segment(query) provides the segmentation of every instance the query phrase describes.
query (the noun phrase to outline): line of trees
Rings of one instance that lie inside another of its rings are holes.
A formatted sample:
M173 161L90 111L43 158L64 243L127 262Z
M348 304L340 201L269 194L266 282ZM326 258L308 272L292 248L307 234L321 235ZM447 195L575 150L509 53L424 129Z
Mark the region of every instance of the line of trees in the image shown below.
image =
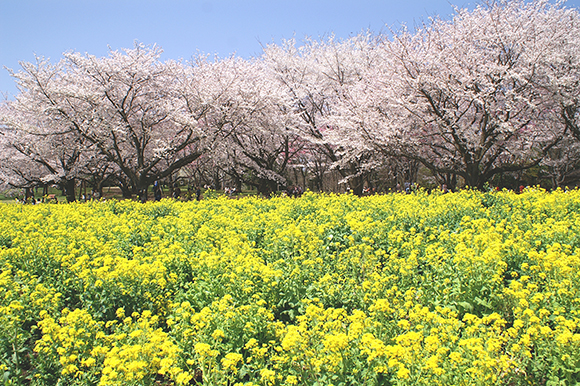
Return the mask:
M56 65L40 57L33 63L21 63L20 71L10 71L20 91L16 98L0 104L0 182L6 187L29 187L58 183L71 201L80 180L99 193L105 185L119 186L126 197L138 194L145 201L147 190L156 180L170 183L184 177L219 188L227 181L237 187L250 186L265 194L298 181L307 181L313 189L323 190L329 174L337 175L358 195L364 186L382 179L383 186L412 181L427 170L434 182L455 188L459 183L482 189L484 184L533 170L556 186L575 184L580 175L580 17L578 11L542 0L530 1L498 1L479 5L473 10L457 9L450 20L434 18L412 32L404 28L385 34L361 34L345 40L309 40L298 46L294 40L266 46L261 56L247 60L234 56L222 60L201 55L189 61L161 61L161 48L137 44L131 49L113 52L102 58L69 51Z

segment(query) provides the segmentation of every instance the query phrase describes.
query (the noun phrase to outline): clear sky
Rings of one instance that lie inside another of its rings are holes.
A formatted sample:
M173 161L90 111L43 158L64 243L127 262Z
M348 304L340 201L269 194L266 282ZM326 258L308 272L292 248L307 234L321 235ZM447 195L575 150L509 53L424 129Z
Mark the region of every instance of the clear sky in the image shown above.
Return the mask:
M188 59L199 52L225 57L235 53L245 58L260 55L261 45L295 37L298 41L306 36L316 38L333 33L341 39L368 29L379 33L387 25L396 29L403 23L411 27L431 16L438 15L445 18L454 12L451 4L468 8L476 4L473 0L235 0L0 0L0 93L11 99L17 92L14 82L4 67L18 70L20 61L33 62L36 55L49 58L54 62L60 60L62 53L71 50L105 57L110 49L131 48L135 41L149 45L154 43L164 49L163 59ZM580 0L568 0L566 6L580 8Z

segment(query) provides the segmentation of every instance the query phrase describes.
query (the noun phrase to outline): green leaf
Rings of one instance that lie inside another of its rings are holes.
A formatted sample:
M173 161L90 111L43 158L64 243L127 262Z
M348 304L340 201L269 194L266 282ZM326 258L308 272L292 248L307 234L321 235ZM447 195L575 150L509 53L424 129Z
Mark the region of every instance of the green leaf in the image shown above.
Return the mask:
M465 310L468 311L473 311L473 307L470 303L463 301L465 302L457 302L457 304Z

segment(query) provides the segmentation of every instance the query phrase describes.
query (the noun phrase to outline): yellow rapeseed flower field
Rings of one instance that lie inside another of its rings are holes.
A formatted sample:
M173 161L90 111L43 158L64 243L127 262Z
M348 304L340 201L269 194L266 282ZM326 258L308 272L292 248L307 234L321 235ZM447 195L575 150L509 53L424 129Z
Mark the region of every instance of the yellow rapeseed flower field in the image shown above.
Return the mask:
M580 381L580 191L526 190L522 195L509 192L482 192L391 194L360 198L350 195L305 194L302 198L243 199L231 200L223 197L199 202L164 201L144 204L127 201L0 206L0 365L5 385L515 385L572 385Z

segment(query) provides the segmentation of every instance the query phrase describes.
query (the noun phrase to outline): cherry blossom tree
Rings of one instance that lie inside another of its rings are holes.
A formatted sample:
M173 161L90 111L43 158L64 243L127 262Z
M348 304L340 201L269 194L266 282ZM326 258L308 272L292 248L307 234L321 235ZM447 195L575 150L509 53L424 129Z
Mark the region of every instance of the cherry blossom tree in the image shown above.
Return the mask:
M176 63L165 63L158 61L161 53L160 48L137 45L134 49L111 52L109 58L100 58L76 53L64 54L74 76L79 79L82 89L72 96L82 105L82 109L68 110L64 105L59 112L69 118L80 135L92 142L109 161L115 163L126 178L130 181L133 193L139 193L143 201L146 197L146 188L156 180L169 176L175 171L199 157L203 152L197 147L205 136L198 123L200 116L192 115L177 87L182 79L178 79L180 65Z
M25 148L20 151L13 144L21 145L20 141L16 142L16 139L21 137L15 135L15 132L4 127L0 133L0 181L3 189L16 188L30 189L45 182L50 182L51 178L50 173L41 165L34 161Z
M563 127L554 116L553 100L538 84L542 79L542 66L559 48L557 37L566 32L562 17L568 11L544 1L525 3L521 1L502 1L476 7L473 11L458 9L451 21L436 19L413 34L404 30L385 40L376 48L381 57L380 65L368 68L362 80L345 92L341 113L335 119L338 137L344 137L345 130L353 136L349 140L357 146L372 146L387 156L402 156L419 161L434 173L460 175L468 186L480 187L495 174L529 168L538 164L547 152L562 137Z
M551 50L548 55L542 55L543 62L541 69L543 77L541 84L555 104L555 109L560 112L560 117L567 130L575 137L580 140L580 15L576 9L569 9L563 8L559 10L559 24L553 26L551 37L552 43L557 46L557 50Z
M232 85L231 90L232 128L227 135L227 141L223 142L231 166L227 170L239 180L257 188L258 192L266 196L275 191L280 185L287 186L287 167L297 153L301 151L303 144L300 138L291 128L296 119L295 113L286 103L285 96L280 84L271 78L263 62L256 60L246 61L236 60L235 67L236 80Z
M552 187L563 187L576 185L580 180L580 143L573 135L569 134L564 137L562 141L552 148L542 162L544 173L551 181Z
M41 83L48 87L59 81L62 63L52 65L39 57L36 64L23 63L23 71L16 76L20 93L14 101L8 101L4 103L0 112L0 121L3 126L3 154L13 161L4 163L10 172L6 174L12 177L9 184L13 186L30 188L37 185L58 184L69 201L75 201L75 186L77 179L82 178L88 157L93 156L92 145L70 129L64 120L52 120L44 105L37 103L38 99L44 97L43 89L32 90L27 86L34 82Z
M267 95L259 93L264 82L259 73L253 72L249 62L234 56L228 58L211 60L206 56L200 56L182 68L178 89L179 96L185 101L185 113L196 118L203 131L212 134L204 143L205 164L209 163L215 166L214 177L227 172L241 184L245 177L245 169L252 168L258 174L263 175L268 174L268 165L244 162L241 158L248 159L247 154L251 154L255 145L247 142L244 135L248 133L250 122L255 122L254 116L264 116ZM187 167L203 167L200 162ZM214 178L214 185L221 185ZM194 169L190 174L196 174Z
M3 148L3 156L6 157L3 163L6 174L11 176L9 184L15 187L30 188L55 184L59 186L69 202L76 201L75 190L76 181L82 177L87 152L83 152L83 145L62 135L47 134L49 135L30 134L19 129L14 131L10 130L5 134L9 137Z
M320 170L327 169L326 164L337 171L351 184L356 194L362 193L362 182L365 169L364 165L367 159L372 158L372 154L366 152L372 148L368 146L348 146L349 152L344 146L350 136L348 130L342 131L338 140L332 136L337 132L329 129L328 117L333 115L336 103L342 97L345 88L360 80L363 70L374 65L372 53L374 45L374 37L369 34L362 34L343 41L337 41L332 37L322 41L308 40L298 48L294 40L288 40L281 46L271 45L266 48L262 58L272 73L272 77L281 84L286 95L286 104L295 112L297 119L291 128L308 145L307 149L313 152L311 164L320 164ZM361 151L357 154L353 153L354 148ZM321 154L326 158L326 163L320 158Z

